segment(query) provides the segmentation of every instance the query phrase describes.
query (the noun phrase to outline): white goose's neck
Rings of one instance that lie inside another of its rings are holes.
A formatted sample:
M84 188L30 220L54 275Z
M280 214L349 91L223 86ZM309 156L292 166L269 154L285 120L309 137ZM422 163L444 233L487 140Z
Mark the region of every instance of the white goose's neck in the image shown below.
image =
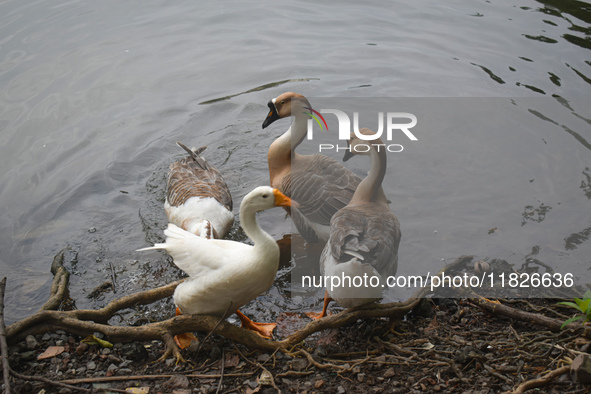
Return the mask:
M357 202L366 202L387 201L382 189L381 186L385 175L387 163L386 153L384 149L382 149L378 152L376 148L373 145L369 152L370 160L370 169L367 175L360 183L357 188L351 201L352 203Z
M272 250L277 249L277 255L279 252L279 247L275 241L268 233L261 229L256 220L256 212L248 209L243 202L240 211L240 217L241 225L245 233L254 243L255 250Z

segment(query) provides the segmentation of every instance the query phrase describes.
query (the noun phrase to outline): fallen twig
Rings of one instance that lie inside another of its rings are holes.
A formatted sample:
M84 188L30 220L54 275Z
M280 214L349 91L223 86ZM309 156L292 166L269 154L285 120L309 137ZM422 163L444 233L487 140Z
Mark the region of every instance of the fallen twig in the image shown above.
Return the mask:
M224 376L225 358L225 353L223 349L222 350L221 365L220 378L216 392L216 394L217 394L221 391Z
M18 373L11 369L10 372L12 375L19 379L29 381L36 381L40 382L57 387L67 388L68 389L81 392L86 392L91 393L95 391L104 392L108 392L129 393L125 390L121 390L113 388L103 388L87 389L79 387L69 384L65 381L55 381L45 378L37 376L31 376L25 375Z
M483 297L479 297L477 304L480 307L492 313L506 316L514 319L533 324L537 324L546 327L554 332L560 332L563 321L545 316L543 315L519 310L506 305L504 305L498 302L493 302ZM579 330L583 331L585 327L579 324L571 323L564 328L575 330Z
M146 380L169 379L176 375L174 374L152 374L150 375L131 375L103 377L85 378L62 380L61 383L70 384L98 383L103 382L130 381L137 380ZM213 379L220 378L222 374L185 374L185 376L189 378L208 379ZM255 372L246 372L244 373L234 373L224 374L225 377L231 377L250 376Z
M294 357L300 355L304 356L308 360L309 364L313 365L318 368L323 369L327 369L332 368L342 370L346 370L349 368L332 363L328 363L322 364L318 362L313 358L311 354L303 349L299 349L299 350L293 353L287 353L291 356Z
M544 386L563 374L569 373L570 369L570 366L564 366L550 372L543 376L539 378L527 381L519 385L516 389L511 392L511 394L519 394L523 393L528 390Z

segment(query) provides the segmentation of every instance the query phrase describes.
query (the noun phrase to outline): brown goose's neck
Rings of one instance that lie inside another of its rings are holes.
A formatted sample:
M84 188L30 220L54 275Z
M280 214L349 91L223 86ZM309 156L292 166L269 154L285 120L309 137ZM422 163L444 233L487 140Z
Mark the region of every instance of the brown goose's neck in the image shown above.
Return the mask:
M293 118L293 122L286 132L274 141L269 148L268 159L269 168L272 182L275 175L284 171L286 167L291 166L292 156L295 156L295 150L301 143L304 139L307 133L307 117L302 114L296 114Z

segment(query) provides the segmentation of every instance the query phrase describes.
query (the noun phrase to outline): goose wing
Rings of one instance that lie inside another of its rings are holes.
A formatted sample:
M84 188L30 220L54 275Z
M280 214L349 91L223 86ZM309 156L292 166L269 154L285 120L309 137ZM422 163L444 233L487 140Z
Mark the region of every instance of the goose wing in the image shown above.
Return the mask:
M297 161L292 165L291 176L283 179L280 190L286 190L294 200L298 202L300 206L297 210L292 208L292 216L295 224L303 237L312 242L317 242L311 239L316 235L310 223L328 226L333 215L348 204L361 180L359 177L331 157L317 154L306 158L306 160Z
M210 240L203 238L184 230L177 226L169 223L167 229L163 232L167 236L165 243L157 244L151 247L144 248L138 250L165 249L171 256L176 266L192 277L199 277L215 271L227 268L232 264L239 264L240 260L252 250L252 246L233 241L225 240Z
M337 213L331 222L331 235L328 242L331 254L338 263L348 262L353 258L372 265L376 271L383 275L394 275L397 269L397 256L401 235L399 222L395 215L388 209L376 209L375 203L360 205L348 206Z
M193 151L181 143L176 143L189 153L189 156L170 165L167 183L167 200L171 206L177 206L181 205L193 196L208 197L214 198L223 205L231 212L233 205L229 189L224 179L219 170L210 164L203 158L199 155L206 149L206 145Z

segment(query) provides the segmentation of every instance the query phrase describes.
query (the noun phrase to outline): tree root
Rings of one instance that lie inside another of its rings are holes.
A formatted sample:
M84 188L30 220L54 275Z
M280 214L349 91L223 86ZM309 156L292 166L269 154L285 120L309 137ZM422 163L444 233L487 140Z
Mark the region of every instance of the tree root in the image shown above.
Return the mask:
M65 298L68 291L69 277L69 273L63 264L65 252L72 249L67 247L59 252L54 258L51 268L51 272L54 276L51 288L50 299L42 306L41 310L57 310L62 302Z
M140 305L147 305L172 295L175 289L182 281L178 281L164 286L136 293L116 299L103 308L95 310L56 311L62 300L67 291L67 271L63 266L65 248L55 257L52 271L56 275L52 287L51 300L38 312L13 324L6 328L6 337L9 343L14 343L25 339L27 335L39 334L60 329L81 336L87 336L96 332L102 332L111 341L120 343L161 339L167 347L160 361L172 356L179 361L184 361L173 339L174 335L190 331L212 332L249 347L270 351L279 350L285 352L313 333L330 328L337 328L360 319L380 317L388 317L392 319L400 319L420 302L420 297L427 291L423 288L412 298L407 301L385 304L373 304L350 309L309 323L308 325L281 341L269 341L250 331L238 327L214 317L205 315L180 315L164 321L138 326L113 326L106 324L118 311Z

